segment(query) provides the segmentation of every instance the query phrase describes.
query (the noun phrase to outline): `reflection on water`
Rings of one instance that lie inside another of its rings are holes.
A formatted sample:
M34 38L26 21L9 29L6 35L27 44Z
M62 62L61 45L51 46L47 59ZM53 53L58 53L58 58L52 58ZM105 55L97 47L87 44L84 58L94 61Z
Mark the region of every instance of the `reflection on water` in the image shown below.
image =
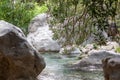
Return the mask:
M104 80L103 77L103 76L102 72L88 72L78 71L70 70L64 67L64 64L68 64L66 63L77 60L74 58L70 58L60 57L60 55L58 54L45 54L42 56L44 56L46 63L47 64L45 69L43 71L38 77L39 80Z

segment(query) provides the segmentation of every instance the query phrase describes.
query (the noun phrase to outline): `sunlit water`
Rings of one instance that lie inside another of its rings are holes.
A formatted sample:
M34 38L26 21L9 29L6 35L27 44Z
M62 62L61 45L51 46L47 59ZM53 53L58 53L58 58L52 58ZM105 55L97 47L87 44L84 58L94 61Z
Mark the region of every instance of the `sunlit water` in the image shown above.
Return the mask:
M47 65L46 66L46 67L43 71L38 77L39 80L104 80L103 77L103 76L102 72L88 72L80 71L70 70L64 67L64 64L68 64L67 63L72 61L72 62L76 60L76 58L67 58L62 56L62 58L58 56L61 56L57 54L45 54L43 55L44 57Z

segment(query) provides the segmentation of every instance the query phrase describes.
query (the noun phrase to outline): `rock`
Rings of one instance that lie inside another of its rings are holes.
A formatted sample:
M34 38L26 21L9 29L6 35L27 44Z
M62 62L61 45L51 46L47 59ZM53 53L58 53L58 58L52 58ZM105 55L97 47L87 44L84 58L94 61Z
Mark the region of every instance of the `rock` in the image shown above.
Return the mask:
M108 39L108 35L106 31L105 33L104 29L102 33L105 39Z
M118 57L110 57L103 59L103 60L102 63L103 61L103 66L104 76L105 80L119 80L120 78L120 56Z
M85 45L94 43L95 41L95 39L94 34L91 34L81 45L85 46Z
M103 50L112 51L116 51L117 48L120 47L118 43L116 42L107 42L106 45L102 46L99 47L99 50Z
M51 31L53 30L50 30L49 25L47 22L47 14L41 14L39 15L32 19L32 20L29 27L29 32L31 32L27 35L27 39L38 51L43 52L51 51L52 52L58 52L60 49L60 45L59 45L57 40L53 40L52 37L53 39L53 34L55 34Z
M109 46L102 46L98 49L101 50L105 50L109 51L114 49L115 48L111 45Z
M93 49L94 49L94 45L92 44L88 44L84 47L80 47L82 52L83 53L87 53Z
M73 51L71 51L71 54L80 54L81 52L79 48L75 47Z
M109 38L107 32L105 32L104 30L99 32L98 27L95 28L97 32L98 31L96 34L98 34L98 35L96 35L92 33L92 34L89 35L88 38L81 45L83 45L84 46L88 44L93 44L93 43L97 43L96 40L99 40L100 39L99 36L103 37L105 40L109 40ZM100 35L98 33L100 33ZM99 35L99 36L98 35Z
M73 56L77 56L81 54L81 52L79 48L74 46L75 45L71 46L66 46L60 49L59 53L65 55Z
M119 47L120 47L119 43L115 42L107 42L107 46L113 46L114 49L118 48Z
M119 43L115 42L110 42L110 41L105 44L107 45L98 45L94 43L90 44L86 44L84 47L80 47L80 48L82 52L83 53L87 54L91 51L97 49L95 50L100 50L113 51L115 52L117 48L119 48L120 47Z
M41 72L45 67L45 63L43 57L30 45L26 39L26 38L22 31L17 27L11 24L4 21L0 21L0 79L3 80L36 80L36 78Z
M94 45L92 44L88 44L84 47L87 49L92 50L94 47Z
M44 13L42 14L40 14L33 18L30 23L28 29L29 33L31 33L35 32L38 28L39 27L45 26L48 25L47 20L49 16L48 14Z
M77 70L90 71L100 70L101 72L102 68L102 61L101 63L102 59L103 59L107 57L111 57L120 56L120 55L114 52L110 51L98 50L99 51L95 50L93 50L87 54L89 55L85 57L78 61L73 63L74 64L69 64L65 67L67 67L71 69Z

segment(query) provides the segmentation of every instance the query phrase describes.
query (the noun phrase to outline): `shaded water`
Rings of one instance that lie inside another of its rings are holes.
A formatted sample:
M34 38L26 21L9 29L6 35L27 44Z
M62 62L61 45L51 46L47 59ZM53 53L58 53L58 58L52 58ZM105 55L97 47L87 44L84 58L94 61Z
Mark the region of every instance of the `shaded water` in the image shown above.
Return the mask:
M70 70L64 67L64 64L67 64L68 62L72 62L76 60L76 58L71 58L63 57L62 55L62 59L59 54L45 54L43 55L44 57L47 65L46 66L46 67L40 75L38 76L39 80L104 80L103 77L103 76L102 72L90 72L78 71Z

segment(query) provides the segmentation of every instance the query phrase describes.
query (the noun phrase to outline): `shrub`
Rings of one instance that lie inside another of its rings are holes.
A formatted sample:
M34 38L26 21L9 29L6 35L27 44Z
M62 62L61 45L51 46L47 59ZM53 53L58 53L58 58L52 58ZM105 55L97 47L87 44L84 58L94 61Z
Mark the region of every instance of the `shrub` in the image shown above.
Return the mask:
M19 0L14 1L8 0L1 0L0 3L0 19L3 20L4 20L13 24L19 27L25 32L27 32L27 28L29 23L32 18L38 14L42 13L46 11L47 11L47 7L45 5L41 6L40 7L37 3L33 2L22 2Z
M115 51L119 53L120 53L120 47L118 47L118 49L117 47Z
M93 46L94 49L98 49L98 45L94 43Z

